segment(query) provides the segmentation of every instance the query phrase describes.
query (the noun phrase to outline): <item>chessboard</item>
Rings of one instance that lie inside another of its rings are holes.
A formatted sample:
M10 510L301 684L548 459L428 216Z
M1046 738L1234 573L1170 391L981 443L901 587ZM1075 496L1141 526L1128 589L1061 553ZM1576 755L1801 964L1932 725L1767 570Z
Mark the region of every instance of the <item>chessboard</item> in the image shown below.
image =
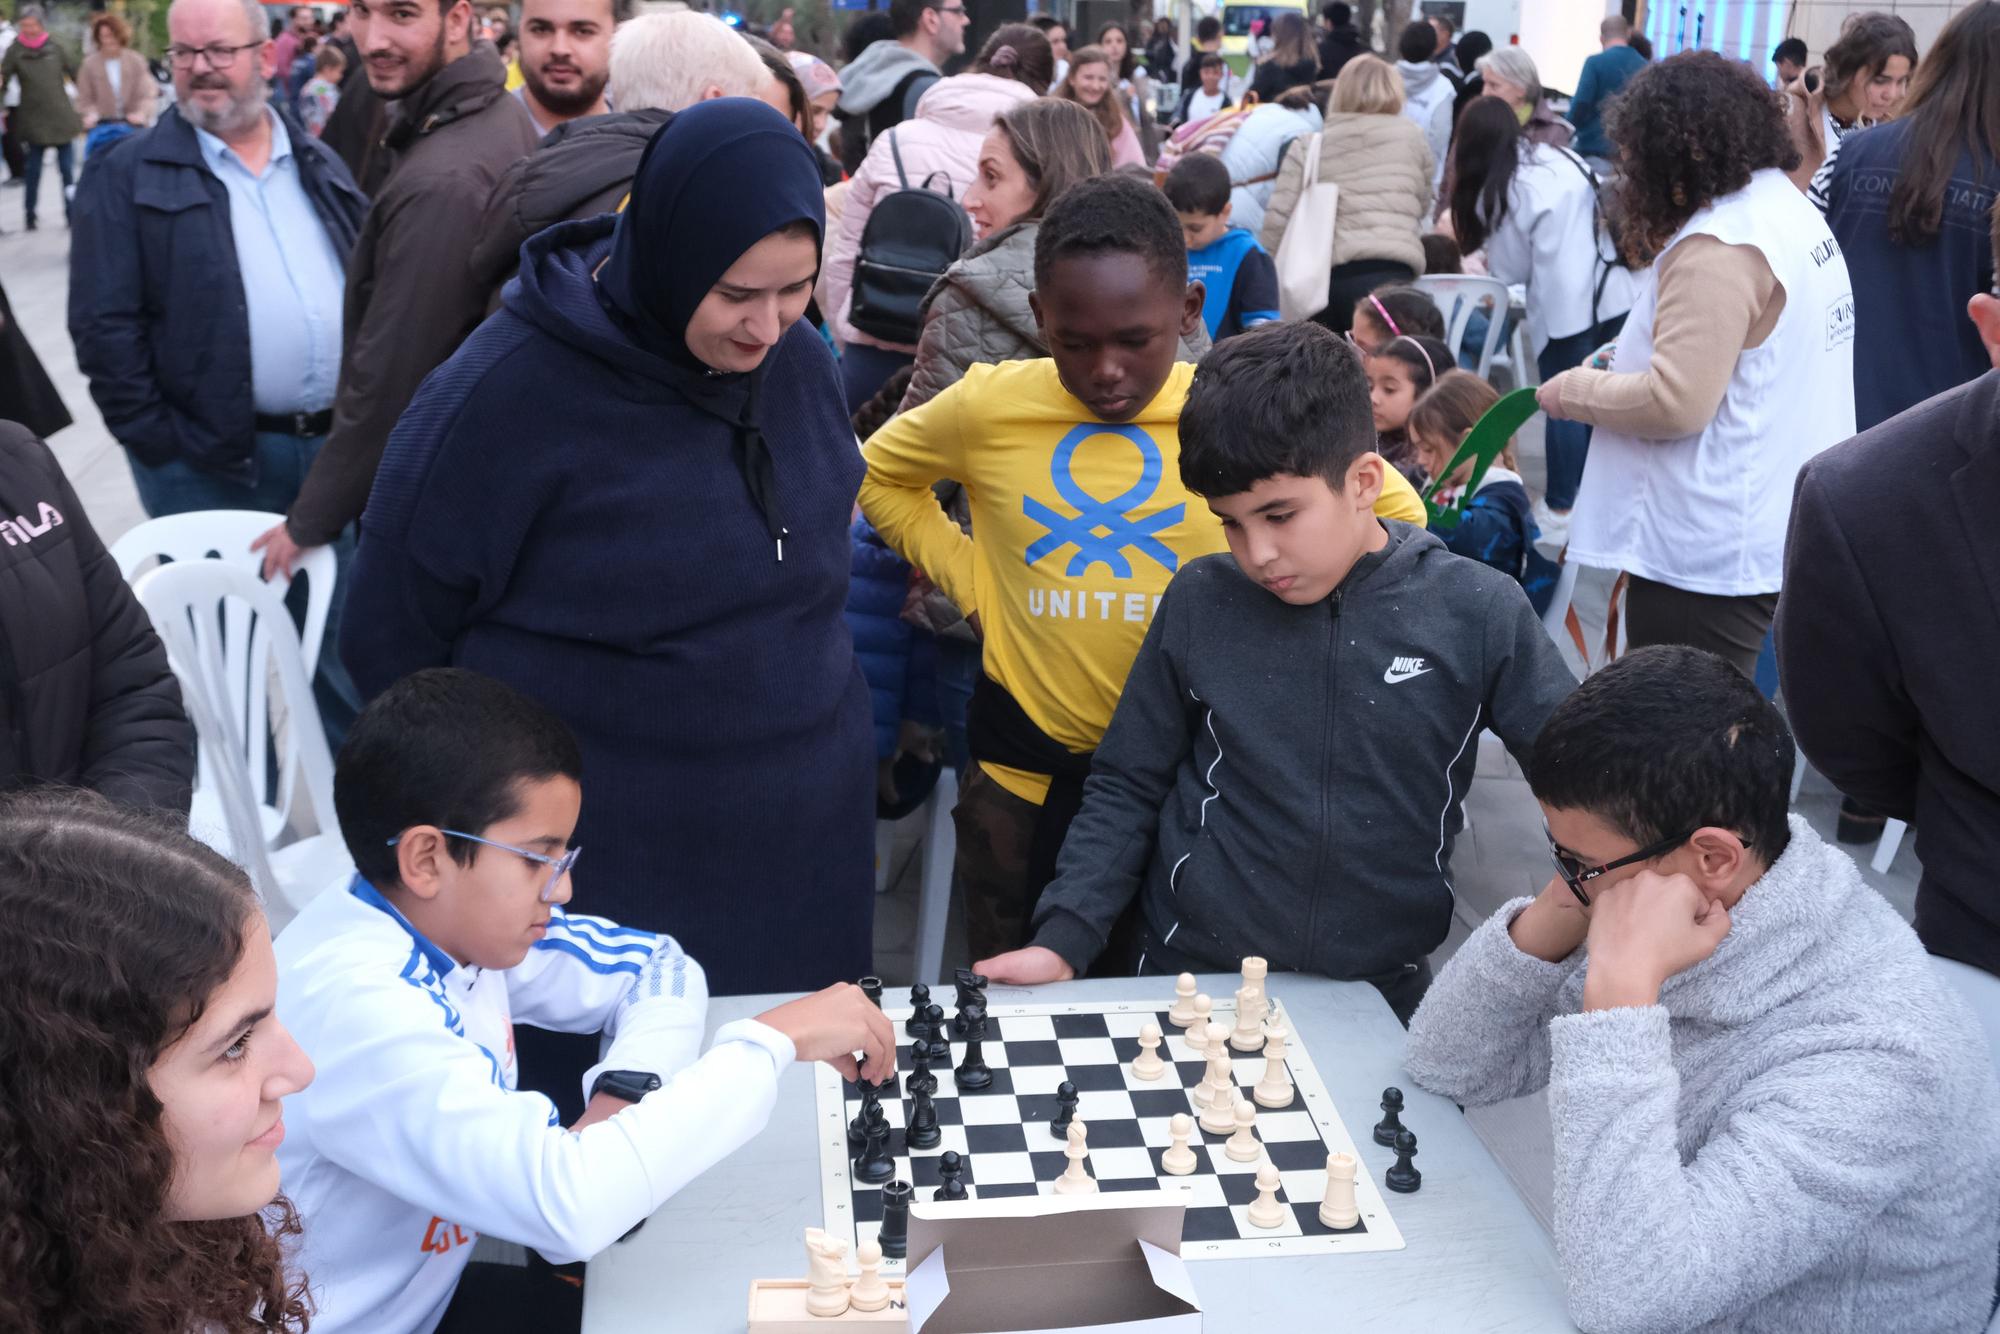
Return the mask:
M1283 1180L1279 1197L1290 1217L1277 1229L1252 1226L1245 1213L1256 1196L1256 1162L1235 1162L1223 1152L1227 1136L1194 1127L1195 1172L1187 1177L1168 1174L1160 1167L1174 1114L1199 1112L1188 1091L1203 1081L1207 1065L1169 1018L1166 1003L1075 1002L991 1006L982 1051L993 1082L977 1092L957 1089L951 1067L937 1063L934 1103L943 1139L934 1149L911 1151L902 1133L910 1109L902 1079L913 1069L909 1042L901 1044L898 1081L879 1099L891 1126L896 1179L914 1184L916 1201L928 1202L939 1184L938 1161L946 1150L962 1155L965 1192L973 1199L1049 1194L1067 1166L1064 1137L1051 1130L1060 1083L1074 1083L1080 1099L1074 1115L1088 1125L1088 1169L1103 1191L1163 1190L1185 1201L1184 1259L1223 1259L1394 1250L1405 1246L1367 1162L1383 1153L1369 1139L1367 1155L1343 1123L1302 1043L1290 1045L1285 1060L1297 1093L1289 1108L1257 1111L1255 1131ZM881 1188L854 1179L847 1129L862 1105L862 1091L824 1063L815 1067L825 1229L854 1248L877 1235L882 1214ZM1337 1232L1318 1219L1331 1152L1350 1153L1359 1163L1355 1192L1360 1221ZM1141 1026L1150 1020L1161 1027L1166 1073L1151 1082L1132 1074ZM1264 1071L1264 1056L1235 1052L1231 1064L1239 1096L1247 1101ZM911 1010L884 1006L900 1036ZM1212 1019L1231 1024L1234 1012L1217 1007ZM964 1056L964 1042L953 1038L953 1065ZM887 1261L883 1273L902 1273L901 1261Z

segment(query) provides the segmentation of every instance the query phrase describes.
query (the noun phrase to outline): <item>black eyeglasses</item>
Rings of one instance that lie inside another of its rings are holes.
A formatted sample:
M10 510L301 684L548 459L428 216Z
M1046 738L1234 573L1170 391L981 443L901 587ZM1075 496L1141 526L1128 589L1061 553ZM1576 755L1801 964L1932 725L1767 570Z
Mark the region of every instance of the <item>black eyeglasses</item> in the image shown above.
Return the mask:
M176 45L167 47L167 54L174 68L182 70L192 69L197 56L204 57L211 68L217 71L225 71L233 66L239 53L254 49L265 43L260 39L241 45L215 44L199 48Z
M1583 906L1588 907L1592 901L1582 886L1612 871L1659 857L1687 842L1698 831L1693 830L1653 844L1625 857L1592 867L1564 851L1544 825L1552 857L1565 884Z

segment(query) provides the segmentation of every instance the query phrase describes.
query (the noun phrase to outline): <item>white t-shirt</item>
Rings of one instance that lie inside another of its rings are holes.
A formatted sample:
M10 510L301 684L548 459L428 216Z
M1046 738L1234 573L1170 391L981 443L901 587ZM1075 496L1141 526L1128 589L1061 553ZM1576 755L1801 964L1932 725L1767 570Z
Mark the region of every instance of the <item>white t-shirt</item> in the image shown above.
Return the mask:
M1229 100L1226 92L1219 89L1215 94L1210 94L1197 88L1188 99L1187 110L1183 123L1193 123L1215 114L1227 105Z

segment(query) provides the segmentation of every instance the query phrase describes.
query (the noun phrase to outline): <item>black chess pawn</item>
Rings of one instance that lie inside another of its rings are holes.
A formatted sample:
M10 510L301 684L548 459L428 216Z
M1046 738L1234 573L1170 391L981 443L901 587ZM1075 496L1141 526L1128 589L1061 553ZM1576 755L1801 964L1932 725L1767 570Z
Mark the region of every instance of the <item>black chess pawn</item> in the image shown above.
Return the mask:
M1395 1147L1397 1154L1396 1161L1384 1176L1384 1183L1388 1189L1400 1193L1414 1193L1421 1187L1422 1175L1411 1161L1417 1152L1417 1138L1412 1130L1402 1129L1396 1137Z
M883 985L882 979L876 976L870 975L860 979L857 984L872 1003L879 1009L881 1008Z
M865 1146L866 1127L873 1114L879 1110L881 1085L858 1079L855 1084L862 1094L860 1109L848 1126L849 1156L858 1155Z
M911 1016L905 1022L904 1029L906 1036L914 1038L925 1034L924 1019L930 1000L930 988L925 984L919 983L912 986L910 993Z
M1073 1082L1064 1081L1057 1087L1057 1111L1050 1123L1050 1129L1056 1138L1066 1140L1068 1129L1074 1118L1079 1100L1078 1090Z
M905 1143L910 1150L929 1150L938 1147L942 1138L937 1114L929 1089L912 1089L911 1118L905 1131Z
M951 1058L950 1040L944 1036L946 1023L942 1006L932 1004L926 1010L930 1058L932 1062L949 1064Z
M939 1160L938 1169L940 1184L932 1196L933 1201L962 1201L970 1198L962 1181L963 1166L961 1156L955 1151L946 1151Z
M930 1069L927 1034L920 1034L911 1042L912 1070L904 1082L904 1089L913 1096L919 1089L928 1094L935 1094L938 1084L937 1076Z
M965 1056L954 1072L955 1083L962 1090L975 1091L991 1087L993 1076L983 1057L983 1043L985 1031L985 1010L975 1005L967 1010L963 1016L966 1021Z
M881 1188L883 1212L877 1241L885 1259L903 1259L907 1256L909 1207L916 1189L907 1181L893 1180Z
M854 1164L854 1174L857 1181L872 1183L888 1182L895 1174L895 1160L889 1149L891 1131L882 1108L878 1104L868 1124L865 1146L861 1155Z
M1404 1096L1401 1090L1393 1086L1384 1089L1380 1106L1386 1114L1373 1129L1373 1138L1377 1144L1387 1147L1395 1147L1397 1135L1404 1129L1398 1115L1404 1106Z

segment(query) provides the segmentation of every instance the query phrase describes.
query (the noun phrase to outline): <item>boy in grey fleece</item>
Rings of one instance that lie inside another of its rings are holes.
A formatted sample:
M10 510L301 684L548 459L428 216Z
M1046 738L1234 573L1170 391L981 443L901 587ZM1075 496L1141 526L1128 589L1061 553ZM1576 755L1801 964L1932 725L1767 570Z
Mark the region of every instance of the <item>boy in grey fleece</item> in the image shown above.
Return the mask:
M1720 658L1692 648L1640 649L1590 679L1555 712L1536 745L1529 777L1546 816L1560 875L1537 897L1509 902L1471 937L1443 970L1411 1024L1406 1064L1420 1085L1472 1106L1548 1088L1555 1147L1555 1235L1573 1316L1586 1332L1937 1333L1986 1330L2000 1244L2000 1096L1986 1042L1968 1008L1937 975L1914 934L1844 855L1786 812L1795 747L1778 712Z
M1033 944L976 965L992 980L1030 985L1079 974L1106 952L1114 924L1137 899L1137 940L1110 966L1147 973L1235 970L1245 955L1264 955L1273 969L1373 981L1406 1020L1429 978L1423 961L1447 933L1453 896L1445 869L1484 726L1522 755L1574 680L1515 580L1450 553L1429 533L1373 515L1384 475L1359 358L1346 342L1315 325L1258 326L1218 345L1200 362L1180 418L1181 478L1221 519L1232 552L1190 561L1171 582L1130 672L1034 922Z

